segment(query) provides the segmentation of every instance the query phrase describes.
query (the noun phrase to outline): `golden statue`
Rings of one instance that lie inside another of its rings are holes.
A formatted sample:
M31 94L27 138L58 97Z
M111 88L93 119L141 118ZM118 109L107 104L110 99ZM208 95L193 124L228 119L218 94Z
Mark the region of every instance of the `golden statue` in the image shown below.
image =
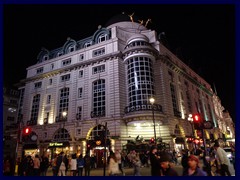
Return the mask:
M129 16L131 21L134 22L133 18L134 12L130 15L127 16Z

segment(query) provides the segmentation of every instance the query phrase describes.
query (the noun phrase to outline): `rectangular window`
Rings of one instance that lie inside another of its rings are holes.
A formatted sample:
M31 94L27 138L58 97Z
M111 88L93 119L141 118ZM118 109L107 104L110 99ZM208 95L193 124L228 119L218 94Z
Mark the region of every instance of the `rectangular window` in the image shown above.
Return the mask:
M43 73L43 67L36 69L36 74L37 74Z
M82 116L82 106L79 106L77 109L76 119L79 120L81 120Z
M40 88L41 88L42 84L42 82L38 82L34 84L35 89Z
M84 60L84 54L80 54L80 61Z
M50 104L51 100L51 95L48 95L47 98L47 104Z
M102 66L93 67L92 73L95 74L102 72L105 72L105 65L100 65Z
M54 68L54 64L51 64L51 70L55 69Z
M83 76L83 70L80 70L79 73L79 78L82 78Z
M99 56L105 54L105 48L100 48L102 49L98 49L93 51L93 55L92 56L94 57Z
M82 98L83 88L78 88L78 98Z
M81 129L77 129L76 133L78 134L76 134L77 136L81 135Z
M10 116L8 116L7 119L7 121L14 121L15 118Z
M49 79L49 85L52 85L52 79Z
M62 66L66 66L71 64L71 58L67 59L62 61Z
M70 74L65 75L61 76L61 82L69 81L70 79Z

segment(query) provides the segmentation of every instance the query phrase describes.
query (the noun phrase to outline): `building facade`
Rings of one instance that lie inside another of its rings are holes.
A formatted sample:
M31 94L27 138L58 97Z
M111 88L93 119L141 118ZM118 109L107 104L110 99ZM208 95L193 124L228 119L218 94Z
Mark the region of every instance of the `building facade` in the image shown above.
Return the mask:
M107 151L117 149L126 150L129 141L141 139L142 144L149 144L151 138L156 137L155 141L167 145L170 149L179 151L183 148L190 148L194 145L186 140L188 136L199 135L197 131L192 131L191 124L188 119L189 114L199 113L204 120L214 123L214 128L204 130L204 139L219 139L218 134L213 129L218 126L214 109L213 98L213 92L210 85L164 46L159 40L157 32L147 28L147 24L141 23L134 19L130 19L127 15L121 14L109 20L105 27L100 26L92 36L78 41L68 38L66 42L62 47L52 50L42 49L37 58L37 63L27 68L27 77L19 83L22 100L19 105L19 120L22 124L21 128L31 127L31 133L30 138L26 140L21 138L19 153L23 151L30 154L47 152L51 155L64 151L71 153L85 154L87 150L97 155L98 166L101 166L104 147L104 143L107 143ZM107 137L107 142L101 141L106 131ZM152 96L155 100L154 104L149 103Z
M17 115L19 96L19 92L17 89L4 87L3 90L3 145L4 149L3 154L4 154L4 158L7 157L14 159L17 147L16 146L17 142L18 130L17 120L18 114Z

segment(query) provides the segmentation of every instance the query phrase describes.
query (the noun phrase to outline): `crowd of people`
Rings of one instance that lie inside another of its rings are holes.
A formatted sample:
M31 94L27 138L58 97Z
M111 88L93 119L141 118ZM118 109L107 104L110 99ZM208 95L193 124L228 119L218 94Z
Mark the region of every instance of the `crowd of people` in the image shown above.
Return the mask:
M193 151L189 151L188 149L182 149L180 163L177 159L178 154L174 151L164 150L159 150L154 144L149 151L137 152L135 150L131 150L128 154L119 150L111 151L109 153L106 164L109 176L125 176L124 168L129 167L133 169L132 174L134 176L141 176L141 167L150 167L151 171L151 176L227 176L231 176L229 169L230 163L226 153L223 148L222 149L217 141L213 146L205 149L198 148ZM55 154L50 161L47 155L39 157L37 153L33 159L30 155L23 157L22 161L17 162L18 168L17 172L19 176L46 176L49 168L52 168L52 176L90 176L91 169L96 168L96 158L94 155L90 155L88 151L85 156L73 154L70 157L62 152L59 154ZM13 175L11 162L9 158L4 159L3 172L4 176L9 176ZM175 164L181 165L183 170L180 173L175 170ZM233 160L232 161L234 169L235 167L235 149L233 146L232 149Z

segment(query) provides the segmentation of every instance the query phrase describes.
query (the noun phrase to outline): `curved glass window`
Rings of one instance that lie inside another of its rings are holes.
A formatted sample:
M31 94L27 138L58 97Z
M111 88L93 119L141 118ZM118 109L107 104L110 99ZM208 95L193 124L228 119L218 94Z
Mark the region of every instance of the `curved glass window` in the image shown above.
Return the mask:
M128 60L128 71L127 69L128 85L129 105L130 106L132 106L144 104L149 104L148 99L155 94L154 90L153 77L152 61L150 58L146 57L135 57Z

